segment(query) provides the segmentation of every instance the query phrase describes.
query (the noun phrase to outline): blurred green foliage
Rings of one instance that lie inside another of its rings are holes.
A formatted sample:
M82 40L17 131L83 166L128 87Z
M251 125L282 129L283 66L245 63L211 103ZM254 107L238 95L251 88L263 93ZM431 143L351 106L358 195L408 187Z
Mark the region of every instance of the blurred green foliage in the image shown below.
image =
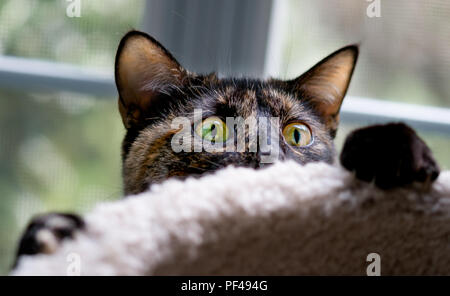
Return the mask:
M51 211L69 211L82 212L92 207L96 202L115 199L121 196L120 144L124 133L115 97L102 98L70 93L43 93L19 92L0 89L0 243L0 273L6 273L11 264L19 235L33 214ZM70 63L112 72L117 44L125 32L139 25L145 3L141 0L122 1L112 0L81 1L81 18L69 18L66 14L67 0L1 0L0 5L0 54L10 55Z
M327 55L345 45L358 43L360 47L360 54L349 91L350 95L445 107L450 107L450 49L449 45L450 27L450 2L445 0L411 1L407 0L381 1L381 17L369 18L365 12L370 2L365 1L327 0L288 0L283 8L280 22L283 27L283 47L280 75L287 77L295 77Z
M65 12L70 2L63 0L1 0L0 5L0 52L4 55L12 55L46 59L54 61L84 65L90 67L99 67L112 69L116 46L125 32L139 25L145 3L141 0L99 0L93 1L81 0L81 17L68 17Z
M34 94L0 91L0 161L2 165L0 171L0 215L1 219L0 230L0 265L3 272L10 262L15 247L20 233L33 214L51 211L69 211L82 212L90 208L95 202L114 199L121 195L120 161L120 144L123 133L120 117L117 113L115 102L96 98L81 97L74 94L47 94L41 97Z

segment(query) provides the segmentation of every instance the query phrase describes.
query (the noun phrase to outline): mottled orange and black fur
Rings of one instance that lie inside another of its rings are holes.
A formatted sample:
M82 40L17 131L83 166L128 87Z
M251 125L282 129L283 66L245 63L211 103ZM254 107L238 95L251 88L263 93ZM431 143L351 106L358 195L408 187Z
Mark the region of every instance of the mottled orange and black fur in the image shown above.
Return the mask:
M220 79L215 74L199 75L185 70L163 46L145 33L133 31L125 35L120 43L116 58L115 75L119 96L119 110L127 133L122 145L124 195L143 192L153 184L161 182L171 177L199 176L230 165L259 169L267 164L261 161L263 155L258 148L255 152L174 152L170 142L179 129L171 127L172 120L177 117L186 117L194 125L193 109L202 109L204 117L216 116L222 119L229 117L279 117L281 128L291 122L300 122L308 126L314 139L308 146L295 147L289 144L281 137L274 143L279 149L278 160L291 159L301 164L315 161L334 162L335 152L333 143L339 120L339 110L348 87L358 55L358 46L347 46L333 53L296 79L285 81L274 79L265 80L228 78ZM387 189L403 186L416 182L429 183L439 176L439 168L427 146L412 129L403 124L387 124L358 129L348 136L341 155L341 164L350 171L354 171L357 178L366 181L372 181L380 188ZM58 214L53 213L34 218L20 241L17 255L42 253L49 250L46 242L39 239L39 231L53 234L52 241L60 241L71 237L73 232L83 228L83 220L76 215ZM245 137L257 131L247 130Z
M214 74L199 75L186 71L163 46L151 37L141 32L134 31L129 33L122 39L116 58L116 81L119 92L119 105L123 121L127 131L122 148L124 189L126 194L138 193L146 190L151 184L160 182L172 176L180 177L198 175L214 171L229 165L257 168L262 167L260 152L223 152L217 153L199 152L174 152L171 146L172 135L178 131L171 128L171 121L178 116L189 117L194 124L193 109L203 109L203 117L218 116L225 121L225 117L279 117L281 128L292 121L304 122L311 129L314 139L313 143L307 147L292 147L280 139L279 160L292 159L302 164L313 161L324 161L332 164L334 157L333 139L336 133L339 108L348 86L358 54L357 46L348 46L334 53L297 79L286 81L274 79L265 80L228 78L220 79Z

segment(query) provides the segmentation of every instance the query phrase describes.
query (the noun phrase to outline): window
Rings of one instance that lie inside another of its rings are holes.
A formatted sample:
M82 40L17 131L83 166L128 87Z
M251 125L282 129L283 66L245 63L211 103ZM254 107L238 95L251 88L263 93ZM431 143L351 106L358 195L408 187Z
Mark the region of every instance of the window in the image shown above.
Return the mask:
M120 145L124 131L117 110L116 96L112 78L115 52L119 40L126 31L139 25L144 5L144 1L82 1L81 18L70 18L66 16L67 0L46 1L6 0L0 2L0 54L0 127L0 242L0 273L6 273L11 264L19 236L33 214L49 211L85 211L98 201L115 199L121 196ZM80 80L89 86L84 88L77 85ZM76 93L77 88L84 93Z
M338 133L337 147L341 147L346 134L356 127L377 122L401 120L410 123L428 143L443 168L450 168L450 155L447 150L450 145L450 114L448 109L427 108L422 105L450 108L450 56L449 40L450 32L450 2L443 0L419 1L379 1L380 17L369 17L366 10L374 1L280 0L274 2L266 65L266 74L278 77L291 78L295 77L332 52L347 44L360 43L360 56L347 97L344 101L341 127ZM388 101L407 103L409 105L395 104Z

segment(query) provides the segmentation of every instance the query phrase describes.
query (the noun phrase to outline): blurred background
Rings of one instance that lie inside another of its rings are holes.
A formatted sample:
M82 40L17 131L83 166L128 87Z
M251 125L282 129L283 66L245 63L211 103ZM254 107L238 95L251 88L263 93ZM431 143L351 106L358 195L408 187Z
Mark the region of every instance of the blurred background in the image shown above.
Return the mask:
M414 126L431 147L443 169L450 169L450 12L450 2L445 0L399 0L395 1L377 0L222 0L94 0L1 0L0 5L0 274L6 274L12 261L20 232L32 215L47 211L73 211L82 213L100 201L113 200L121 197L120 144L124 131L116 106L117 97L113 77L114 58L117 45L123 34L134 27L146 31L162 42L187 69L200 72L216 71L221 75L292 78L299 75L334 50L351 43L360 43L360 57L348 95L342 108L342 122L337 139L339 148L346 134L353 128L377 122L401 120Z

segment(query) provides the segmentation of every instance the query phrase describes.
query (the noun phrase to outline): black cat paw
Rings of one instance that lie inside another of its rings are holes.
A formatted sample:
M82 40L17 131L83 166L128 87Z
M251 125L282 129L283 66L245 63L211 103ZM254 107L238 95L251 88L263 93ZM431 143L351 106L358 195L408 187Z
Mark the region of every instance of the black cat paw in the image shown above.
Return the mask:
M50 213L35 217L28 225L20 240L16 259L15 266L18 258L22 255L31 255L44 253L47 254L52 253L57 250L63 240L69 238L73 238L75 232L84 228L84 222L81 217L73 214Z
M379 187L383 189L389 189L402 186L416 182L421 182L428 185L438 177L440 170L430 150L423 140L412 129L406 125L401 123L392 123L384 125L376 125L358 129L349 134L345 142L340 158L341 164L348 170L355 172L357 178L368 182L373 181Z

